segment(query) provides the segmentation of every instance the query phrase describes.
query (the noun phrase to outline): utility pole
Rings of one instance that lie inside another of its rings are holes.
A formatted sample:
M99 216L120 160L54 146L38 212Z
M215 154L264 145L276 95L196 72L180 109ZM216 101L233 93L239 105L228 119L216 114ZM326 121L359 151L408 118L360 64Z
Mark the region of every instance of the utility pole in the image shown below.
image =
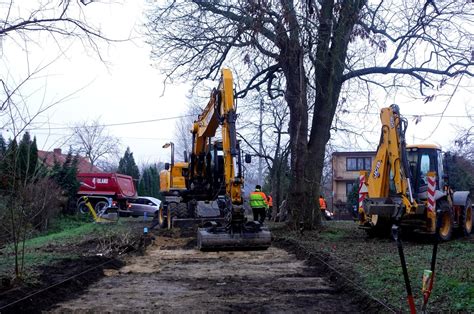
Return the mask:
M258 172L258 176L259 176L258 180L261 185L263 185L263 161L262 157L263 153L263 117L264 103L263 98L260 99L259 116L259 157Z

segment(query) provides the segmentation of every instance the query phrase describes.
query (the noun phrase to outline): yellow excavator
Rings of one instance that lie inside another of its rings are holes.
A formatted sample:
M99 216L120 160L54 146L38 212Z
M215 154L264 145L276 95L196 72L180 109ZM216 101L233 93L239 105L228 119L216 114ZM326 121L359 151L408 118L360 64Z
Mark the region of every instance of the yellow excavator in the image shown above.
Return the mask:
M247 220L245 213L242 189L244 182L242 161L251 162L250 155L243 156L237 139L236 126L237 115L234 99L233 78L230 69L222 69L219 85L211 93L210 99L207 105L194 123L191 131L192 135L192 150L189 160L174 163L174 148L171 142L164 146L171 146L171 163L165 165L165 170L160 172L160 192L166 196L159 212L159 223L170 228L180 221L184 225L188 222L199 225L197 237L198 248L202 250L238 249L242 248L265 249L271 245L271 235L268 229L257 222ZM221 132L221 139L215 139L216 133L220 126Z
M389 233L394 222L402 228L425 234L433 234L438 233L440 239L444 241L451 239L453 231L457 229L467 236L472 232L473 220L472 206L469 191L459 191L453 192L449 185L445 170L449 165L443 165L443 157L440 147L431 144L415 145L406 145L405 134L408 123L406 119L401 116L397 104L381 110L382 132L376 155L370 171L362 171L360 175L359 194L359 227L366 230L370 234Z

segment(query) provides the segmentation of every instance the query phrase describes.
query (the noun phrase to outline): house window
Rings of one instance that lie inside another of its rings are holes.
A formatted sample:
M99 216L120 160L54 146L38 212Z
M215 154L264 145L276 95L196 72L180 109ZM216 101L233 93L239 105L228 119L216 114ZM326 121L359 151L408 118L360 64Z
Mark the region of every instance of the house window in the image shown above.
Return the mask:
M346 160L346 171L351 171L370 170L371 164L371 157L347 157Z
M346 196L348 196L352 193L354 186L357 183L353 182L346 182Z

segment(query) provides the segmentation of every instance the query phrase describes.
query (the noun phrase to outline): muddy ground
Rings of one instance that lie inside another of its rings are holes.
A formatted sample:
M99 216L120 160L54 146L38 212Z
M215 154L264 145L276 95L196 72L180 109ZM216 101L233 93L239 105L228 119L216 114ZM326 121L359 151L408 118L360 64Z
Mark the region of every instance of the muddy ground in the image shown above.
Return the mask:
M113 237L108 244L106 252L129 252L121 255L103 254L104 247L89 239L66 249L83 252L80 259L66 259L56 263L40 267L38 282L31 286L22 286L0 294L0 313L70 312L77 313L116 312L169 312L200 311L227 312L231 311L250 312L386 312L390 310L368 295L355 288L347 280L348 276L328 267L325 255L315 255L300 244L301 240L290 239L283 233L273 230L274 239L269 250L261 251L201 252L196 249L195 231L172 230L153 230L154 242L142 250L143 237L139 236L134 243ZM65 245L48 245L40 250L66 250ZM141 224L133 220L130 225L131 229L142 230ZM5 309L1 307L16 300L22 300ZM32 297L23 298L33 293Z
M143 256L132 256L125 259L126 265L119 269L115 267L103 270L104 277L88 286L82 294L76 294L74 299L56 304L50 311L57 313L71 312L78 313L107 312L118 312L197 311L227 312L231 311L246 312L251 311L266 312L362 312L364 308L350 292L342 289L316 265L310 266L305 260L299 259L295 254L274 246L265 251L200 252L194 248L195 240L191 238L174 238L158 236Z
M80 259L67 259L39 267L37 281L28 286L21 285L7 291L0 291L0 313L73 312L77 313L114 312L196 311L283 312L402 312L407 310L404 287L396 247L390 239L371 239L350 223L334 222L314 232L291 232L282 226L272 225L273 243L267 251L199 252L196 248L195 231L182 233L178 230L154 230L155 242L144 251L140 247L143 222L131 220L129 226L137 237L125 236L126 240L115 236L98 241L97 237L72 245L48 244L38 250L50 252L65 250L80 253ZM471 265L474 241L473 236L440 244L437 265L439 274L434 293L430 301L429 310L471 312L473 296ZM421 288L418 276L429 262L432 244L405 239L405 247L415 298L419 301ZM1 308L15 300L21 301L7 308ZM32 293L38 293L22 301L21 299Z

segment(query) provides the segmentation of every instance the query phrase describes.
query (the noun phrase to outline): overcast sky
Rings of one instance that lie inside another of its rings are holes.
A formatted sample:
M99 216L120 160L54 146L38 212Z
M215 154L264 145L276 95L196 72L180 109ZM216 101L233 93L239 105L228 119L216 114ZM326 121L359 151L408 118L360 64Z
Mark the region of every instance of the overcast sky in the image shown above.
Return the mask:
M68 127L75 123L99 118L103 124L119 124L147 120L155 120L175 117L184 115L188 100L189 86L169 83L163 91L163 77L157 68L151 66L150 48L145 42L141 26L145 21L144 10L147 1L112 1L106 4L92 3L84 8L89 20L100 26L104 34L111 38L124 38L133 37L132 41L102 45L103 63L91 49L84 49L80 42L62 44L64 55L42 72L38 78L28 83L25 89L32 108L40 104L47 105L72 94L39 117L36 124L29 131L37 137L40 149L51 150L59 145L66 151L68 146L64 142L65 136L69 134ZM395 102L400 105L402 114L407 115L410 123L407 134L407 142L433 142L449 148L455 135L455 126L469 126L473 122L466 117L466 113L473 114L473 86L468 82L464 82L464 87L450 100L441 97L426 104L421 100L414 100L398 95L391 95L385 98L387 106ZM176 120L170 119L146 123L127 124L108 127L110 133L120 138L123 144L123 151L129 145L138 163L145 163L168 160L169 152L161 148L164 143L173 140ZM2 57L1 70L8 69L12 77L18 80L27 73L26 66L25 47L20 48L7 39L2 42ZM40 37L37 43L28 45L30 68L39 67L50 62L58 56L57 46L51 39ZM359 118L348 114L344 118L361 125L367 125L367 129L373 131L368 135L371 143L361 142L362 149L375 149L380 133L379 120L376 108L369 115ZM415 125L413 115L441 114L444 110L445 118L424 116L419 123ZM350 148L346 136L337 135L338 141L341 147ZM4 137L10 137L8 131L2 130Z
M70 133L68 127L78 122L89 121L99 118L102 124L117 124L174 117L182 115L186 107L188 88L182 85L168 85L163 89L163 77L157 69L151 66L150 55L150 48L145 42L142 25L145 21L143 10L145 6L144 1L126 1L122 3L113 0L114 4L91 3L84 8L90 22L100 25L103 34L110 38L121 39L132 37L131 41L102 45L101 53L105 63L90 49L84 49L80 42L65 42L62 46L64 55L40 73L37 79L28 82L24 89L29 98L29 108L36 108L40 103L46 106L66 97L65 101L60 102L36 119L34 126L29 128L31 133L37 137L40 149L50 150L62 144L62 149L67 150L68 146L63 144L66 135ZM175 120L164 120L155 122L132 124L108 127L110 133L120 138L123 144L123 151L129 145L138 162L145 163L168 159L169 152L162 149L162 145L173 138ZM7 40L3 44L2 66L12 72L12 77L18 81L27 74L25 55L18 46ZM51 38L40 37L38 45L32 44L28 45L30 70L44 65L57 58L59 51ZM3 135L7 138L12 136L4 130Z

